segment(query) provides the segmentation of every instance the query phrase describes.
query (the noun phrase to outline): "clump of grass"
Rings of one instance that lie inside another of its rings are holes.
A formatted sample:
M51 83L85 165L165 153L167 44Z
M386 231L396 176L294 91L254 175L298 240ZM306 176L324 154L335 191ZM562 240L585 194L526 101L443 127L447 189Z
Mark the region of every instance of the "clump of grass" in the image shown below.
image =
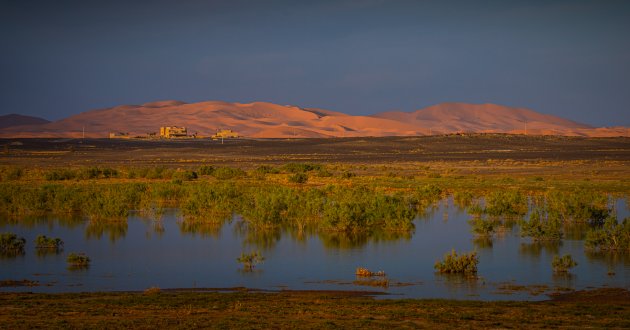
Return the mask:
M89 257L86 254L82 253L70 253L67 258L67 262L70 268L88 268L91 261Z
M210 165L204 165L200 167L199 167L197 171L198 174L201 175L212 175L215 169L215 167Z
M262 165L255 169L255 171L258 173L263 174L276 174L280 173L280 170L270 165Z
M568 254L561 257L557 256L557 255L553 257L552 263L552 267L554 272L557 273L566 273L572 268L576 266L577 266L577 262L573 259L571 255Z
M441 273L454 274L459 274L472 275L477 273L477 267L479 260L476 251L475 251L460 255L458 255L454 249L451 252L444 255L444 260L435 262L434 268Z
M283 166L284 170L291 173L300 173L317 170L321 170L323 168L322 165L310 163L288 163Z
M348 171L344 171L343 173L342 171L341 178L344 179L349 179L355 177L356 175L355 173Z
M177 181L175 180L184 181L190 181L194 180L198 178L198 176L197 172L188 170L178 170L174 172L172 176L172 180Z
M289 182L301 184L306 183L308 180L308 176L306 173L300 172L292 175L288 177Z
M372 272L368 269L363 267L357 267L356 270L355 275L361 277L382 277L386 276L385 272L384 271Z
M4 233L0 234L0 254L7 256L13 256L23 254L26 241L23 237L18 237L16 234L8 232L10 233Z
M64 243L60 238L50 238L44 235L38 235L35 241L37 250L38 249L60 249L63 247Z
M49 181L55 181L70 180L74 179L78 176L77 175L76 171L69 169L54 169L49 171L44 174L45 179Z
M211 175L218 179L223 180L237 178L246 176L246 172L239 168L223 167L218 167L220 168L215 168Z
M243 252L237 259L238 262L241 263L246 271L251 271L257 264L261 263L266 259L257 251L255 251L248 254Z
M318 170L316 175L319 177L332 177L333 175L330 171L324 168Z

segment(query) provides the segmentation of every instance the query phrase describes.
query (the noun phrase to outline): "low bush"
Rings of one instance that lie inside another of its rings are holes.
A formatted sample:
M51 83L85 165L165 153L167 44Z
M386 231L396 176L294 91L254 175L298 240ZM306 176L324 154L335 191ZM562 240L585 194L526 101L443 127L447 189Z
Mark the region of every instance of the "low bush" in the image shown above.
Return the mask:
M0 233L0 254L8 256L13 256L23 254L26 241L23 237L18 237L16 234L8 232L10 233Z
M590 229L587 233L585 241L585 247L590 250L609 251L623 251L630 252L630 218L625 218L622 223L618 223L617 219L613 216L609 216L604 222L601 227Z
M308 175L305 173L299 172L301 173L296 173L288 177L289 182L294 183L302 184L307 182L308 180Z
M238 262L241 263L246 271L251 271L257 264L261 263L266 259L257 251L248 254L243 252L237 259Z
M174 172L172 176L172 180L189 181L194 180L198 178L198 174L196 172L188 170L178 170Z
M475 251L460 255L458 255L454 249L451 252L444 255L444 260L435 262L434 268L441 273L454 274L464 274L469 275L477 273L477 267L479 260L476 251Z
M204 165L200 167L199 167L197 171L198 174L201 175L211 175L213 174L215 169L214 166L208 165Z
M562 225L559 219L547 216L541 209L534 209L530 215L529 220L524 220L520 222L521 237L530 237L536 241L557 241L563 239Z
M84 268L88 267L91 261L89 257L83 253L70 253L67 258L67 262L70 267L73 268Z
M557 256L557 255L553 257L552 264L552 268L555 273L566 273L572 268L576 266L577 266L577 262L573 260L572 256L568 254L561 257Z
M468 221L474 234L478 237L488 237L492 236L495 230L495 222L492 220L479 217L475 217Z
M41 249L59 249L63 247L64 243L60 238L50 238L44 235L38 235L35 241L36 244L36 248Z

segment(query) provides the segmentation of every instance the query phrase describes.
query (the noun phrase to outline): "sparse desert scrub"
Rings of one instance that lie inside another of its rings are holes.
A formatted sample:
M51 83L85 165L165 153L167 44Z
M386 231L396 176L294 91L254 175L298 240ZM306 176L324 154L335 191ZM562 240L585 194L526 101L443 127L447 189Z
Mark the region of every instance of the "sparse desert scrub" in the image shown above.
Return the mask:
M477 267L479 260L476 251L458 255L454 249L449 253L445 254L443 260L435 263L434 267L439 273L452 274L458 274L473 275L477 273Z

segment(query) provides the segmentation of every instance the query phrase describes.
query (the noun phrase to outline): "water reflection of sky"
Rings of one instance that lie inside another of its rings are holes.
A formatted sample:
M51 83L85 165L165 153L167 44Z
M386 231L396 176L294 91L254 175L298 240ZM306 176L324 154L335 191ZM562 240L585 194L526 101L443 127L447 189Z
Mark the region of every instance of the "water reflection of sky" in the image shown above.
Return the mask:
M160 222L133 216L126 222L93 222L75 218L61 219L22 219L19 224L6 220L0 222L0 232L12 231L27 239L26 253L21 257L0 259L0 280L38 280L42 286L21 288L0 288L4 291L65 292L70 291L143 290L152 286L163 288L223 288L241 286L263 289L321 289L382 291L406 297L476 299L545 299L540 293L568 287L575 289L605 286L630 287L630 255L600 255L583 252L583 242L570 235L560 244L538 243L519 237L518 226L508 228L490 240L475 240L470 232L467 214L453 206L452 202L442 201L417 221L414 233L376 233L372 235L351 236L334 233L316 233L307 228L301 232L280 229L268 231L253 230L244 225L238 216L225 224L199 223L183 223L174 211L167 212ZM471 280L456 276L435 275L433 264L452 248L461 251L477 250L480 258L479 279ZM376 271L383 270L388 274L389 288L355 285L355 269L360 266ZM63 238L66 247L59 253L36 253L33 242L39 234ZM569 276L557 276L552 273L551 262L553 255L570 253L579 264ZM243 272L236 260L240 253L260 250L267 260L254 272ZM93 260L88 270L68 271L65 260L69 252L85 252ZM619 219L630 216L625 199L615 201Z

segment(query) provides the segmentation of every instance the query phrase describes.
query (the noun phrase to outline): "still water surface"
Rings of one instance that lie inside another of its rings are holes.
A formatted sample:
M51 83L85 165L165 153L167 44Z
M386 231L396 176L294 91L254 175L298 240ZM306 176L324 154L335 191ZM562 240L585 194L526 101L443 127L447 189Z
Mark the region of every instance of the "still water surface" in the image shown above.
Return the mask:
M414 234L393 234L351 238L329 234L299 233L280 230L262 233L247 230L238 216L221 226L206 225L199 228L183 227L175 210L169 210L159 222L137 216L130 216L126 224L100 226L82 219L69 220L51 219L21 220L20 225L0 218L0 232L13 232L27 239L26 254L13 258L0 258L0 280L30 280L40 282L40 287L3 287L2 291L64 292L142 290L155 286L162 288L217 288L244 287L271 290L364 290L388 293L387 298L440 298L502 300L511 299L537 300L548 298L545 294L562 288L579 289L607 286L630 288L630 255L593 255L585 252L579 235L567 235L561 244L538 244L519 236L518 226L507 229L489 241L475 241L467 221L471 217L453 205L452 200L444 200L425 216L416 220ZM480 260L477 280L436 274L433 268L435 262L453 248L459 252L477 250ZM59 253L38 254L34 247L34 239L40 234L63 239L66 247ZM387 272L388 287L370 286L353 274L358 266ZM566 276L554 275L550 266L553 255L572 254L578 265ZM261 251L266 260L252 272L245 272L236 260L240 252ZM90 267L84 270L68 270L65 257L71 252L85 252L92 260ZM630 216L624 199L615 201L618 219Z

